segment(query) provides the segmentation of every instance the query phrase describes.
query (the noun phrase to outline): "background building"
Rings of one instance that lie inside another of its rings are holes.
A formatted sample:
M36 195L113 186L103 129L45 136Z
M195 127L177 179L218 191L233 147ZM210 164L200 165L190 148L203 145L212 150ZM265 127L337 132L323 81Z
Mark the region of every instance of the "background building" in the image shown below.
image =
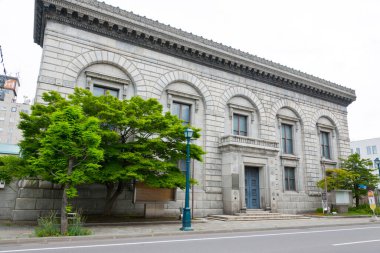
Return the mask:
M23 103L17 103L17 91L20 86L19 79L16 77L5 76L1 75L0 79L4 81L0 81L4 85L0 86L0 143L13 145L17 145L21 139L22 135L21 131L17 127L20 120L20 112L29 113L30 111L30 101L26 99Z
M380 138L374 138L372 139L367 139L363 140L353 141L350 143L351 153L357 153L362 157L360 158L370 159L373 163L372 168L377 168L377 169L374 173L378 175L380 175L380 155L379 151L380 147ZM380 185L378 187L380 190Z
M203 163L195 161L192 167L194 178L200 183L192 188L192 208L195 216L206 216L210 214L231 214L249 209L261 208L284 213L294 213L314 210L321 205L320 190L315 183L322 178L322 163L327 167L336 167L339 162L338 157L346 157L350 152L347 119L347 106L357 98L353 90L226 46L94 0L73 1L36 0L34 34L34 39L43 49L36 99L39 103L44 92L54 90L66 95L72 93L75 86L85 88L96 94L102 94L107 90L122 100L136 95L146 98L157 98L165 109L202 130L202 137L195 142L206 150ZM12 215L13 219L34 219L48 210L59 207L60 199L53 186L42 182L24 181L18 184L20 188ZM183 207L184 191L177 190L176 201L161 202L157 201L132 203L134 192L132 186L118 199L114 214L156 216L178 216L179 208ZM101 213L104 202L105 187L100 185L79 188L79 197L73 203L87 213Z

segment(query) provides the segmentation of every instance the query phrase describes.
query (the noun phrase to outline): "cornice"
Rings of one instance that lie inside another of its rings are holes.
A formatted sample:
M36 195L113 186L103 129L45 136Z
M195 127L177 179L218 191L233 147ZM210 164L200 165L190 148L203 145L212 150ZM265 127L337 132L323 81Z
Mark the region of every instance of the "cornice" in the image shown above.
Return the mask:
M117 8L95 0L35 0L35 12L34 41L42 47L46 20L51 20L119 40L203 65L238 75L268 84L328 101L340 105L347 106L356 99L355 91L350 89L264 59L223 45L160 23Z

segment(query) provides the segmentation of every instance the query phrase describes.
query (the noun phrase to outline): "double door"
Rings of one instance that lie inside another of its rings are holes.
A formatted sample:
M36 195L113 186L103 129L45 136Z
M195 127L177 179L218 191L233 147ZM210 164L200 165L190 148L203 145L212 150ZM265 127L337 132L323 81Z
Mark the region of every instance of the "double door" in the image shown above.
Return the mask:
M259 168L255 167L245 167L245 194L246 208L249 209L259 209L260 207L260 197L259 176Z

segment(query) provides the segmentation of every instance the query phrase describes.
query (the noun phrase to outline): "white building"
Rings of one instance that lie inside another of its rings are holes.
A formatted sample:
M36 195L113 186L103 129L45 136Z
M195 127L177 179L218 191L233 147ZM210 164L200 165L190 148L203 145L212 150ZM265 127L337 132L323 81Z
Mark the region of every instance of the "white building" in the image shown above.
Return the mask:
M374 173L378 175L379 175L380 169L380 138L371 138L373 139L369 139L354 141L350 142L351 153L357 153L362 157L360 158L370 159L373 163L372 168L377 168L377 169ZM380 184L379 187L380 189Z
M18 77L2 76L1 74L0 79L1 84L4 79L4 84L0 85L1 89L0 90L0 143L7 144L17 145L21 139L22 135L21 131L17 127L20 120L20 112L29 113L30 109L29 101L25 101L24 103L16 103L18 89L20 85Z
M347 120L347 106L357 98L353 90L226 46L94 0L36 0L34 34L34 41L43 48L36 98L39 103L43 92L54 90L66 95L72 93L75 86L86 88L97 94L109 90L120 99L138 95L144 98L157 98L163 105L165 111L170 111L193 125L202 129L202 137L195 142L206 150L203 163L195 162L193 168L195 179L200 183L193 187L192 206L195 216L205 216L211 214L232 214L247 209L261 208L284 213L294 213L313 210L321 205L320 190L315 183L322 178L322 162L328 167L336 167L339 162L338 157L345 157L350 154ZM12 219L33 219L49 208L56 208L57 195L51 194L53 186L23 181L20 190L34 190L37 194L17 198ZM132 204L133 189L129 189L119 200L114 211L120 214L142 214L156 216L178 216L179 208L183 206L184 194L178 189L175 202L145 202ZM87 212L102 213L104 186L92 186L91 190L82 188L80 198L74 203ZM37 191L44 188L49 194Z

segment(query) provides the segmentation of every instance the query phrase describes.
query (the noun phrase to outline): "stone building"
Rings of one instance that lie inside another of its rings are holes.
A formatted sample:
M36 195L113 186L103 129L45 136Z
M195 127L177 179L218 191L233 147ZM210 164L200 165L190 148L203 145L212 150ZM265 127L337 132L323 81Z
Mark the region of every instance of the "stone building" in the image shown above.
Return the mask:
M163 105L165 110L176 114L181 118L202 129L202 137L195 142L206 150L203 163L194 162L192 167L193 173L199 184L193 187L192 206L195 216L205 216L211 214L230 214L254 208L259 208L286 213L294 213L311 210L320 206L320 191L315 184L322 176L322 163L330 167L337 166L338 157L346 157L350 152L347 118L347 106L357 98L353 90L226 46L94 0L36 0L35 8L34 41L43 48L36 98L40 103L42 92L54 90L66 95L72 93L75 86L86 88L99 95L107 90L121 99L137 95L146 98L157 98ZM118 202L114 212L127 214L178 215L178 208L183 206L184 193L178 189L175 201L140 203L131 204L132 192L128 190ZM91 195L105 190L101 186L93 186L97 190L80 189L81 196L76 203L94 212L100 209L101 201Z

